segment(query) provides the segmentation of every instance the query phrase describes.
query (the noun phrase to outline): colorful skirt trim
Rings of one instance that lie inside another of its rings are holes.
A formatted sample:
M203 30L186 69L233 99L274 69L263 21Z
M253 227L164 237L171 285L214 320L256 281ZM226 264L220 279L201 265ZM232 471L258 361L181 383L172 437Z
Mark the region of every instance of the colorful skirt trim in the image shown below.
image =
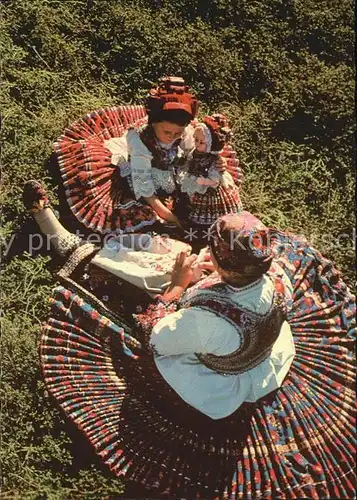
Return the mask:
M90 293L70 279L53 293L51 317L44 329L41 344L41 362L45 381L48 389L65 414L85 435L101 458L115 474L146 487L154 497L164 492L172 498L291 499L304 498L349 499L355 496L355 418L354 385L355 380L354 337L355 299L331 263L303 242L291 236L280 234L275 244L276 258L294 285L293 306L288 318L294 336L296 355L289 373L280 389L254 404L245 404L229 417L214 421L185 404L163 380L156 370L153 359L143 348L141 334L130 322L119 317L111 302L112 295L118 301L118 290L109 292L104 302L94 295L99 291L102 295L108 280L88 286Z
M209 188L205 194L196 193L190 197L190 200L188 214L189 221L195 224L206 226L210 226L220 217L224 215L241 212L243 208L238 189L236 186L229 188L225 188L220 185L217 189Z
M136 128L146 123L147 117L145 107L132 105L100 109L89 113L66 129L54 145L57 156L66 198L74 216L89 229L99 233L118 232L131 232L138 231L144 227L153 224L156 220L156 214L151 208L134 200L126 180L120 177L119 168L111 163L111 153L104 143L108 139L122 136L128 128L132 127Z

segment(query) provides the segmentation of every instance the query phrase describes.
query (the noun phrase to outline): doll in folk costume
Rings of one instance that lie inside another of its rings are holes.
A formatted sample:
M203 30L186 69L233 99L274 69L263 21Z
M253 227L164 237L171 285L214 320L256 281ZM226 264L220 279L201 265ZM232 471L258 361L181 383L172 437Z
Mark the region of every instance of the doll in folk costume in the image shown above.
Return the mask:
M242 205L237 184L228 170L222 171L218 170L216 166L217 157L233 137L226 118L220 114L205 117L196 127L194 133L195 148L189 156L188 162L180 170L178 174L178 181L180 185L182 196L179 204L178 213L187 214L187 224L208 227L219 217L231 213L239 213L242 209Z
M55 145L67 200L74 215L88 228L105 234L111 232L121 233L142 231L146 227L154 227L159 219L180 227L179 219L173 214L167 201L169 197L174 197L176 189L175 171L180 161L193 146L192 135L189 124L196 114L198 103L196 98L190 92L183 79L178 77L165 77L160 81L158 86L151 89L146 100L146 106L122 106L94 111L68 128Z

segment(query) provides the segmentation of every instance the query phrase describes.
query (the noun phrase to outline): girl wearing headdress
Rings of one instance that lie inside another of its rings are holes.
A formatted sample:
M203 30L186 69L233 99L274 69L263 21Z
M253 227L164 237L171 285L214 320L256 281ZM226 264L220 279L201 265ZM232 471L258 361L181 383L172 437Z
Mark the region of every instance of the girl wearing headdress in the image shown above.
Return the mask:
M180 222L170 209L171 198L176 194L175 170L184 157L188 149L192 148L192 139L189 128L185 130L196 114L198 105L197 100L190 92L183 79L178 77L164 77L158 86L150 90L145 106L125 106L100 110L90 114L67 129L55 145L67 200L73 213L79 221L90 229L103 233L113 232L122 233L139 231L146 227L152 227L159 219L180 227Z
M177 212L191 224L208 227L219 217L231 213L239 213L242 209L242 205L237 184L228 170L222 172L217 169L216 162L218 155L222 153L223 148L227 146L232 136L226 117L220 114L203 117L202 123L198 123L194 131L195 148L189 157L185 166L181 168L178 177L182 194Z

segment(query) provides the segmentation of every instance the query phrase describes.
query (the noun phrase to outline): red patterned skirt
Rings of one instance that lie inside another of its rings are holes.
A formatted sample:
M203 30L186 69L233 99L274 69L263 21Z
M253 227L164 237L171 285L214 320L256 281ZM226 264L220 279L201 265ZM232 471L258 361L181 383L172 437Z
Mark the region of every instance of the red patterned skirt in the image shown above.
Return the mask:
M127 232L134 232L156 223L156 214L150 207L135 200L125 178L121 178L119 168L111 163L111 153L104 143L109 139L122 136L128 128L140 126L148 121L144 106L120 106L96 110L86 115L66 129L54 145L54 149L57 155L60 171L67 200L72 212L77 219L88 228L99 233L104 233L120 231Z
M41 344L41 361L45 382L51 394L67 416L85 434L96 452L114 473L147 488L149 495L156 497L163 492L174 498L289 499L304 498L349 499L355 496L355 417L354 384L355 380L354 333L355 300L331 263L306 244L293 237L280 234L275 247L277 261L284 269L294 285L293 306L288 318L294 336L296 355L289 373L280 389L254 404L245 404L229 417L214 421L185 404L158 374L153 359L143 348L142 334L133 327L131 316L139 303L145 307L148 299L119 284L117 278L101 275L99 270L89 269L84 278L79 275L65 278L64 286L55 289L51 317L44 329Z

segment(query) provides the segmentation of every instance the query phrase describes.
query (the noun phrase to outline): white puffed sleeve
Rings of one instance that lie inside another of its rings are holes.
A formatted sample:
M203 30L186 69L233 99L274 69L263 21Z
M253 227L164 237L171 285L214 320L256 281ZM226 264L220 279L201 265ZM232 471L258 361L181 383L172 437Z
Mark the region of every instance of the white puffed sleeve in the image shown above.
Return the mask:
M220 183L221 179L221 175L216 168L215 165L212 165L209 169L208 174L208 178L213 181L215 181L218 183Z
M131 170L133 189L136 199L143 197L150 197L154 195L155 189L152 177L152 172L151 161L153 157L148 149L141 140L139 135L135 129L129 129L127 136L128 150L130 157Z
M204 353L227 354L233 351L239 347L239 338L235 328L226 321L212 313L193 306L192 308L182 309L163 318L156 324L152 331L150 339L150 343L156 353L160 356L171 356L198 353Z
M210 167L208 174L208 178L213 181L215 181L219 184L220 184L225 188L233 187L235 185L232 177L230 173L226 171L222 172L222 173L218 171L215 165L214 165Z
M128 151L127 136L127 132L123 136L119 137L112 138L108 140L104 141L104 146L112 153L111 162L114 165L118 166L125 162L127 162L128 158Z

